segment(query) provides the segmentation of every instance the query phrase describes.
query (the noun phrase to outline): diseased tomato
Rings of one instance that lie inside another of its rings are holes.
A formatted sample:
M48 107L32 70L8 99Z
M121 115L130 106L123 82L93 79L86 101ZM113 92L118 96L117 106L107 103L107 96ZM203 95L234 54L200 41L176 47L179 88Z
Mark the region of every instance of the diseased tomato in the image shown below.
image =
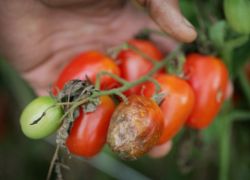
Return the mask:
M124 50L123 50L118 54L117 59L118 64L121 71L121 77L130 82L134 81L138 79L142 76L149 72L152 68L153 66L151 62L146 59L145 59L134 51L130 49L126 49ZM144 40L139 40L133 39L135 40L130 40L128 43L134 46L147 55L152 58L156 60L154 61L159 61L163 58L162 54L152 42ZM140 85L139 85L132 88L125 92L126 95L136 94L139 90L140 89Z
M226 90L229 81L228 76L228 72L226 67L221 60L215 57L198 54L193 53L187 56L187 58L184 69L187 80L189 82L195 93L196 98L194 108L187 122L187 125L194 128L201 129L207 127L213 120L219 111L221 106L223 102L226 97Z
M93 112L84 113L82 109L81 109L78 117L74 122L69 135L66 141L66 144L70 152L77 155L85 157L91 157L95 155L100 152L102 148L105 143L108 129L111 116L115 108L115 105L111 98L107 96L103 96L99 98L101 102L97 107L95 111Z
M61 125L63 112L62 108L59 106L53 106L58 102L52 98L48 96L42 96L35 99L29 104L26 106L21 115L20 121L22 130L25 135L30 138L35 139L40 139L50 135L56 131L59 127ZM42 118L37 123L33 123L40 118ZM43 116L41 114L45 113Z
M102 71L106 71L115 74L119 76L120 75L120 71L118 67L113 60L101 53L96 51L89 51L83 53L76 57L64 68L54 86L58 88L61 90L67 81L76 79L85 80L87 76L90 80L90 81L94 83L96 79L96 75L100 72ZM113 88L113 87L118 85L118 84L114 79L109 76L104 75L106 76L102 76L101 81L101 89L108 89Z
M194 93L190 85L186 81L179 78L177 76L164 74L155 75L155 79L159 84L161 88L160 93L164 93L165 97L160 106L163 113L164 119L164 124L163 133L160 138L158 144L162 144L174 137L185 123L188 117L191 113L194 105L194 100L195 98ZM142 90L141 94L146 95L144 96L151 97L155 92L155 85L151 82L147 82L142 86Z
M146 97L134 95L128 97L128 102L123 102L119 104L112 116L108 132L107 142L113 151L119 154L121 158L128 159L132 160L142 156L152 148L158 141L160 137L162 132L163 122L163 115L158 105L152 100Z

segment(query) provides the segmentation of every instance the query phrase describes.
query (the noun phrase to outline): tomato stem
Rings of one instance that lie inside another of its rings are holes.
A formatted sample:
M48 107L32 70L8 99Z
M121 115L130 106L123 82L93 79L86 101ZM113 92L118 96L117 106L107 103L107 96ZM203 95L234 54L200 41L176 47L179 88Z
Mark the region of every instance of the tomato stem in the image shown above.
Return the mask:
M220 140L220 164L219 179L222 180L227 180L229 175L229 171L230 155L230 146L231 128L231 124L229 120L230 117L226 116L224 116L220 118L222 125Z
M160 83L159 85L158 81L151 77L148 79L148 80L152 82L155 86L155 91L153 95L154 96L160 92L161 88Z
M132 82L129 82L109 72L103 71L99 73L98 73L95 86L95 90L93 91L92 95L88 95L80 94L78 98L72 102L59 102L55 105L65 106L67 107L64 107L65 112L63 116L61 117L61 121L63 121L63 123L58 131L57 136L57 147L52 160L50 166L48 174L47 179L48 180L50 179L53 168L55 164L55 162L58 157L59 148L64 146L65 144L66 139L68 135L68 130L70 127L70 123L75 120L74 119L73 114L79 106L83 105L83 104L91 101L91 99L106 95L110 95L115 94L119 96L126 102L127 100L126 96L121 92L123 92L141 83L148 81L150 81L154 83L156 87L156 92L160 91L160 86L156 80L151 77L153 75L160 69L167 64L168 61L176 57L179 52L180 48L179 46L175 51L174 51L167 57L160 62L158 62L154 61L154 65L152 69L144 76L143 76L137 80ZM121 83L122 85L121 87L109 90L100 91L100 80L102 75L107 75L111 77ZM144 58L148 58L150 57L146 57Z
M96 79L95 87L98 91L100 88L100 84L101 78L103 75L107 75L111 77L116 80L122 84L128 84L129 82L122 78L121 78L118 76L112 73L106 71L102 71L98 73Z
M176 59L172 59L172 60L168 62L167 67L167 72L170 74L172 74L181 78L182 78L184 74L183 73L183 68L186 60L185 55L181 52L178 54Z
M123 93L118 92L114 94L118 95L117 96L121 97L124 102L126 103L128 101L127 98Z
M61 145L57 144L56 149L55 151L52 159L50 165L47 176L46 180L50 180L51 178L51 177L55 163L58 158L58 157L60 146Z
M242 70L240 71L239 71L238 75L240 84L244 93L245 96L247 100L248 105L250 105L250 85L244 71Z
M147 74L132 82L127 82L120 87L109 90L99 91L93 92L93 94L89 97L91 98L100 97L98 96L110 95L120 93L125 91L137 85L145 82L148 81L151 77L153 75L160 69L165 66L168 62L177 56L177 55L180 51L180 47L177 47L173 52L169 54L166 58L159 62L155 62L155 64L154 66ZM109 75L114 76L108 73L107 75Z
M249 120L250 118L250 111L235 110L228 115L231 119L232 120L236 121Z
M147 55L147 54L140 50L136 47L130 44L127 44L128 48L134 51L139 54L145 59L150 62L154 65L156 65L158 62L153 58Z

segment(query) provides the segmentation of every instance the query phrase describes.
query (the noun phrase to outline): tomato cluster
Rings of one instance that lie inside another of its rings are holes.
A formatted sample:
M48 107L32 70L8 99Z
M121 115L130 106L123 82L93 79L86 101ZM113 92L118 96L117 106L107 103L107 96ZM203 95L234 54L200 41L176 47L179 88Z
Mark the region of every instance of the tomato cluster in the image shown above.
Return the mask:
M183 76L180 77L166 73L161 69L153 75L154 81L148 81L133 87L123 92L127 96L127 100L120 103L117 107L113 101L109 96L101 96L99 104L94 111L87 112L80 106L76 117L71 127L66 141L66 145L71 153L85 157L91 157L97 154L107 142L113 151L117 152L124 158L136 159L149 151L152 147L163 144L173 138L180 130L185 125L197 129L202 129L208 126L213 120L218 113L223 102L228 95L229 79L227 69L220 59L214 57L195 53L186 56L186 61L183 68ZM120 50L114 60L100 52L94 51L85 52L73 59L64 69L55 84L53 91L56 96L58 92L54 90L62 90L66 82L76 79L84 80L88 80L95 84L98 72L105 71L111 73L122 78L127 82L130 83L146 75L154 66L155 62L161 62L164 56L152 42L144 40L132 40L127 42L139 51L128 48ZM26 135L32 138L41 138L51 134L54 129L58 128L60 123L61 109L57 108L57 114L52 115L47 113L39 122L33 123L39 115L30 117L31 111L36 112L39 106L43 107L39 111L40 115L52 102L50 97L43 97L34 101L25 109L21 118L22 129ZM107 90L121 86L117 80L106 74L100 78L100 90ZM163 96L158 105L154 100L156 94ZM54 126L47 125L50 117L56 122Z

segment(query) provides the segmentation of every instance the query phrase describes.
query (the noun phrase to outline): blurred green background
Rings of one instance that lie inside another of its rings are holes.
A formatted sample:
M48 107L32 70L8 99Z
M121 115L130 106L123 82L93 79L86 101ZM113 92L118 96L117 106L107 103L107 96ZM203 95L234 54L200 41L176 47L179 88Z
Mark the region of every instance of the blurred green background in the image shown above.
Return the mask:
M226 64L228 65L234 85L234 93L232 99L226 102L220 114L212 125L207 129L201 132L196 132L185 129L174 139L173 147L169 155L160 159L152 159L146 156L136 161L123 161L117 158L106 146L101 154L91 160L73 157L70 160L66 154L64 161L68 164L71 170L63 169L63 173L66 180L101 179L122 179L137 180L141 179L196 180L217 180L235 179L244 180L250 179L250 120L249 116L250 106L250 69L248 64L250 63L250 42L248 36L241 36L235 33L226 36L223 23L224 18L221 3L220 1L211 0L203 3L202 7L211 7L206 9L199 9L203 14L199 17L203 18L208 11L218 18L214 23L208 23L203 19L197 19L197 8L196 1L180 1L183 12L195 25L199 30L202 24L199 21L211 28L206 32L218 50L217 54L224 58ZM46 140L31 140L26 138L21 132L19 124L19 115L24 106L32 100L35 96L33 92L29 87L13 69L7 64L5 60L0 59L0 180L34 180L45 179L47 174L48 169L55 147L53 144L53 137ZM239 40L227 49L229 43L231 37ZM222 36L223 42L222 48L217 40Z

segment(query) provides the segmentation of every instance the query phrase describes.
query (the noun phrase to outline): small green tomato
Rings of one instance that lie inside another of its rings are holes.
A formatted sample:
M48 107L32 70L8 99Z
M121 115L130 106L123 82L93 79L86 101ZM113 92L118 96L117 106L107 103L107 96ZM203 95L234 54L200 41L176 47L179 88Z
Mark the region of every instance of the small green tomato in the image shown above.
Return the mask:
M48 96L42 96L35 99L29 104L26 107L23 111L21 115L20 122L23 133L28 137L32 139L40 139L50 135L56 131L59 127L61 124L63 112L62 108L60 106L56 106L52 107L58 102L52 98ZM37 120L41 117L42 117L38 122ZM43 116L41 114L45 113Z

